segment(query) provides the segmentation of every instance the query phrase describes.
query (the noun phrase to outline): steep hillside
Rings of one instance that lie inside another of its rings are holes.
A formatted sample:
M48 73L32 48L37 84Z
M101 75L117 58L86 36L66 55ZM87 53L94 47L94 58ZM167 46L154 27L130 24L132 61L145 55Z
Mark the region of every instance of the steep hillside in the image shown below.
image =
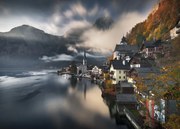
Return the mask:
M140 44L144 39L148 40L152 40L153 38L165 40L169 38L170 37L169 34L171 29L174 28L177 23L178 19L178 16L180 12L180 0L161 0L159 4L157 6L148 17L145 21L138 24L134 27L126 37L127 37L129 43L136 44Z

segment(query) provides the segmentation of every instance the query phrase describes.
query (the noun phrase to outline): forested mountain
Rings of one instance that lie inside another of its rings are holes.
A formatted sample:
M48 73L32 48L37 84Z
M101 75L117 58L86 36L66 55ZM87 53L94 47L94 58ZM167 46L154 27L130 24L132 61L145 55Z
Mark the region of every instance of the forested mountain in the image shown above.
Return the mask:
M158 40L159 39L166 40L170 38L170 30L175 27L179 18L180 10L180 0L161 0L159 3L153 10L146 20L140 23L139 23L134 27L132 29L128 35L127 33L127 38L129 43L134 44L138 44L142 43L143 40L150 40L154 39L154 38Z
M27 25L23 25L12 29L11 31L4 33L0 33L0 53L1 57L4 56L18 57L31 58L36 58L40 57L44 55L48 55L51 56L58 53L67 53L66 41L67 43L68 41L62 37L56 36L51 35L44 32L43 31Z

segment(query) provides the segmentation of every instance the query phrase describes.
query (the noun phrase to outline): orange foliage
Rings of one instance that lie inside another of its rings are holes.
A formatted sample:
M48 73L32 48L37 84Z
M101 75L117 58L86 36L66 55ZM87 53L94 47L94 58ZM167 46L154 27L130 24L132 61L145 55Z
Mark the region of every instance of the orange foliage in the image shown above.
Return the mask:
M180 5L180 0L161 0L161 2L159 3L157 11L151 13L145 21L137 24L136 26L132 28L131 32L128 34L127 39L129 43L134 44L140 44L137 36L140 35L144 36L147 40L151 40L155 37L157 39L165 39L169 38L169 31L176 25L178 18L179 9Z

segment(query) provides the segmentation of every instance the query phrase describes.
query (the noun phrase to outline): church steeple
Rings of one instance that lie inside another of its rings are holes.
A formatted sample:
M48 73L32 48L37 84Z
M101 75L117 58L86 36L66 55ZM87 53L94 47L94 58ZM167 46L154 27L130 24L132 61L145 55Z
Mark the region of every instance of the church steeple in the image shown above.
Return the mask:
M87 65L86 53L84 49L83 63L83 65Z

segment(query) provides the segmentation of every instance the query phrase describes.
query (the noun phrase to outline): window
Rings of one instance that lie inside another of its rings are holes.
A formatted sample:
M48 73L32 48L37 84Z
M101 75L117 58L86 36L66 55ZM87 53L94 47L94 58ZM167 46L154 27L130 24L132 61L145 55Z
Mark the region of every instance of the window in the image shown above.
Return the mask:
M119 71L119 74L121 74L121 71Z
M119 76L119 79L121 79L121 76Z
M125 79L126 79L125 75L124 78Z
M124 71L124 74L126 74L126 71Z

